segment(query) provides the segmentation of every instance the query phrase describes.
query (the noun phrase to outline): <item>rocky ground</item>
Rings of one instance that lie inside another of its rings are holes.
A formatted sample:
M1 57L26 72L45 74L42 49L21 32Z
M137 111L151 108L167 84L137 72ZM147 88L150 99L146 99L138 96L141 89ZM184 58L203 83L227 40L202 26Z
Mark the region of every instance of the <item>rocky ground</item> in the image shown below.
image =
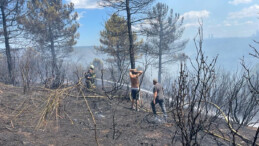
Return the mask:
M181 145L180 141L181 137L176 134L176 128L173 123L172 117L169 112L168 122L166 123L155 119L152 114L146 110L142 109L138 112L130 109L130 101L126 98L116 98L112 100L101 97L93 97L85 99L81 97L68 96L61 100L57 114L54 113L43 121L41 127L35 127L39 122L42 110L44 109L49 91L44 90L35 87L32 92L23 95L22 88L14 87L0 84L0 90L4 91L0 95L0 145L7 146L11 145L16 146L22 145L31 146L39 145L40 146L77 146L88 145L90 146L97 145L95 137L95 126L90 113L86 105L86 101L87 99L96 121L96 133L99 144L104 146L115 145L121 146L128 145L132 145L136 146L141 145L148 146L165 145ZM212 136L208 135L204 137L203 145L229 145L229 143L223 140L217 139ZM250 129L243 133L249 135L254 133L254 129ZM171 142L174 137L174 143Z

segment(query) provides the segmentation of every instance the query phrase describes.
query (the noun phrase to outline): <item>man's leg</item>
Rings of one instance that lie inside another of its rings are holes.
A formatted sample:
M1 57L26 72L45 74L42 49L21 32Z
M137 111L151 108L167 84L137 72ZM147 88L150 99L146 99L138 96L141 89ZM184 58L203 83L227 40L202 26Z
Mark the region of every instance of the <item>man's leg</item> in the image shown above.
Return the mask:
M152 99L151 104L152 110L154 115L156 116L156 112L155 105Z
M91 88L94 89L96 88L95 83L94 81L91 81Z
M132 102L131 108L133 109L134 107L134 100L133 98L131 102Z
M167 119L167 115L165 106L164 99L162 99L158 101L164 116L165 121Z
M93 82L89 81L89 89L92 89L92 83Z
M136 100L136 111L139 111L139 100L140 99Z
M135 94L134 90L131 90L131 95L132 99L131 103L132 102L131 108L134 109L134 106Z
M139 111L138 104L139 106L139 91L136 91L136 111Z
M89 90L90 88L91 84L90 86L90 81L88 80L86 80L86 86Z

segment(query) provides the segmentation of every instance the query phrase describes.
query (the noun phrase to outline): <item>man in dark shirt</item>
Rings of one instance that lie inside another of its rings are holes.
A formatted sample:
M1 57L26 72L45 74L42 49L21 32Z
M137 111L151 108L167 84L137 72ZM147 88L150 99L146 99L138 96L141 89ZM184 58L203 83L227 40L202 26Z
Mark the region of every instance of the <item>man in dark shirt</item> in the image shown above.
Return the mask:
M164 100L164 96L163 89L162 85L158 83L158 82L155 78L153 81L154 88L153 89L153 99L151 103L152 110L154 115L156 116L157 112L156 114L156 110L155 106L158 102L160 106L164 115L164 117L165 121L167 117L166 110Z

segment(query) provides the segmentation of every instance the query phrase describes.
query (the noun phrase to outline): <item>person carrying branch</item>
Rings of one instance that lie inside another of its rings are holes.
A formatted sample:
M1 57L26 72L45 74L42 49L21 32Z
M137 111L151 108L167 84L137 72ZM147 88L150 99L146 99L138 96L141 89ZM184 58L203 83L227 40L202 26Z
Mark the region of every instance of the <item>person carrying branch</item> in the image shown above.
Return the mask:
M136 111L139 111L138 107L139 101L139 81L138 77L144 72L142 71L138 71L135 69L130 69L129 74L131 82L131 89L132 103L131 108L134 109L134 104L136 100Z
M167 116L166 111L164 100L164 93L162 85L159 83L158 82L156 79L153 79L153 86L154 84L153 91L153 99L151 103L152 110L154 115L155 115L156 118L157 115L155 105L158 103L160 106L164 115L164 119L165 121L167 120Z
M85 72L86 84L87 89L91 89L95 88L95 84L94 86L96 75L94 71L94 65L90 65L90 68L86 74Z

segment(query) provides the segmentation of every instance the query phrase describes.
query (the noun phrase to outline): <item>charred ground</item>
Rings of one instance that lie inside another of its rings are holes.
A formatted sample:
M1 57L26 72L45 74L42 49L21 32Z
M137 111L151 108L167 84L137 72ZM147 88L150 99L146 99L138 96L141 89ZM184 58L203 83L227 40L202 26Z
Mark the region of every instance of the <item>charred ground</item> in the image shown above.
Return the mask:
M39 128L35 128L39 121L40 115L47 99L48 91L41 88L34 88L33 92L27 94L23 94L22 88L13 87L1 84L0 88L3 92L0 96L0 117L0 145L68 145L96 145L95 136L95 128L90 114L86 106L84 98L68 96L61 101L59 107L58 118L51 116L45 120L43 126ZM155 121L151 113L146 111L143 109L139 112L130 109L130 102L127 97L117 98L110 100L106 98L95 97L87 98L87 99L95 118L97 126L97 135L100 145L181 145L180 140L181 139L180 135L177 131L173 122L172 117L168 112L169 117L167 123L159 122ZM228 142L207 134L203 140L204 145L228 145ZM253 135L255 129L251 128L241 130L243 131L241 132L248 137ZM216 127L219 128L224 129L224 123L221 127ZM226 128L226 133L228 132Z

